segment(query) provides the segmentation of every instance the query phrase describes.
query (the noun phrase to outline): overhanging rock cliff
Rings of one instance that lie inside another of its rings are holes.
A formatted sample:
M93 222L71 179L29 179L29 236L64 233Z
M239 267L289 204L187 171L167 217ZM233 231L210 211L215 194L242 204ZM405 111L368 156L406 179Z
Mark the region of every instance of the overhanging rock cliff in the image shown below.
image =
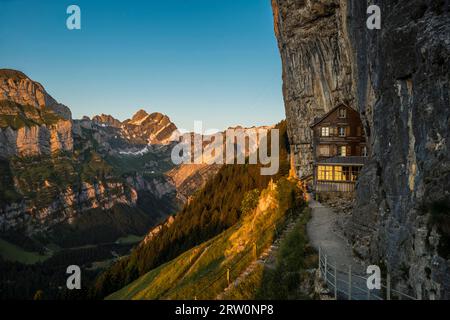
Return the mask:
M326 0L273 0L274 22L283 64L283 86L290 139L300 177L311 174L311 134L309 125L315 117L322 115L339 102L344 102L360 112L370 149L370 162L364 169L357 186L356 207L345 231L353 242L355 251L370 263L379 264L385 272L390 272L395 287L424 299L450 299L450 154L449 150L450 106L449 68L450 52L450 16L446 1L406 0L396 1ZM378 4L381 9L382 19L381 30L370 30L366 28L367 9L370 4Z

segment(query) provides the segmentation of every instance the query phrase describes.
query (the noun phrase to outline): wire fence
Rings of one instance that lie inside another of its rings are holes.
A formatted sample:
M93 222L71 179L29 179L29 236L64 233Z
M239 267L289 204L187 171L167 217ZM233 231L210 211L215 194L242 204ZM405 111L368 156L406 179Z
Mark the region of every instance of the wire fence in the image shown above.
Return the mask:
M369 289L368 282L368 277L357 273L356 270L352 270L352 265L347 266L343 265L338 266L336 262L332 263L320 247L319 248L319 266L320 276L326 285L333 297L337 300L344 300L342 299L352 300L419 300L418 299L408 294L392 289L390 276L388 273L385 279L381 279L380 289Z
M225 289L229 287L241 274L252 261L258 260L259 256L270 244L270 242L266 243L261 243L258 241L252 243L252 245L247 246L245 250L241 252L238 258L233 259L234 261L230 264L227 267L224 271L220 273L211 281L204 286L193 296L196 301L200 297L202 297L204 292L208 292L211 287L216 286L220 287L218 291L223 293ZM264 234L268 231L273 231L273 241L279 238L284 230L288 225L288 221L280 218L259 231L260 234ZM214 273L215 269L213 269L205 275Z

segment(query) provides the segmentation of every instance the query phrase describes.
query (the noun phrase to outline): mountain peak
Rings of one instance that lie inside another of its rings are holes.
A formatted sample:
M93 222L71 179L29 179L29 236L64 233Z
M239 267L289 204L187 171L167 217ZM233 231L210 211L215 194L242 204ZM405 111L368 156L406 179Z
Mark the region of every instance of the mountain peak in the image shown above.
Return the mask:
M145 110L141 109L134 114L131 120L131 122L135 123L136 122L140 122L149 115Z
M105 114L102 113L101 115L97 115L92 118L92 122L93 121L99 124L106 124L110 126L116 127L120 127L121 126L121 122L113 117L113 116Z
M50 109L54 113L63 118L69 120L71 119L71 112L69 108L59 103L48 94L40 83L32 80L22 72L20 71L9 69L0 69L0 100L8 100L21 105L25 105L34 107L38 109L46 108Z
M17 70L9 69L0 69L0 79L6 79L19 80L28 79L28 77L22 72Z

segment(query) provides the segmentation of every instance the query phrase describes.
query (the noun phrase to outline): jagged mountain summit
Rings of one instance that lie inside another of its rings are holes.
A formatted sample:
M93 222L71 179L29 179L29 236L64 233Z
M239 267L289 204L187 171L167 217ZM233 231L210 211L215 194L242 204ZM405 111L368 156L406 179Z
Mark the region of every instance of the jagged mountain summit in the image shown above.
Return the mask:
M34 107L40 109L49 109L60 117L67 120L71 120L71 110L66 106L57 102L56 100L49 95L41 84L32 80L23 73L19 71L10 69L0 69L0 100L8 100L22 105Z
M177 129L176 125L172 122L168 116L158 112L155 112L150 114L141 109L134 114L133 117L122 122L109 115L100 115L92 117L92 121L98 125L103 126L108 126L120 129L120 136L133 144L147 145L158 144L167 144L171 142L171 137Z

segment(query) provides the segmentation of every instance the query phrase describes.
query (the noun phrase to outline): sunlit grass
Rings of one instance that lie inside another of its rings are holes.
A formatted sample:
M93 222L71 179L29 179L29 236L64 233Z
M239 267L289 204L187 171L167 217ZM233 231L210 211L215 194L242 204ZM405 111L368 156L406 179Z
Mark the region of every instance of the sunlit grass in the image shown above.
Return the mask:
M242 217L239 222L214 238L184 253L175 259L146 274L129 285L107 297L107 299L215 299L228 286L227 275L227 270L230 269L230 281L234 280L255 260L254 249L255 243L259 253L273 243L277 232L282 226L285 220L287 211L294 205L295 200L296 184L281 178L276 187L270 185L261 194L257 208Z

